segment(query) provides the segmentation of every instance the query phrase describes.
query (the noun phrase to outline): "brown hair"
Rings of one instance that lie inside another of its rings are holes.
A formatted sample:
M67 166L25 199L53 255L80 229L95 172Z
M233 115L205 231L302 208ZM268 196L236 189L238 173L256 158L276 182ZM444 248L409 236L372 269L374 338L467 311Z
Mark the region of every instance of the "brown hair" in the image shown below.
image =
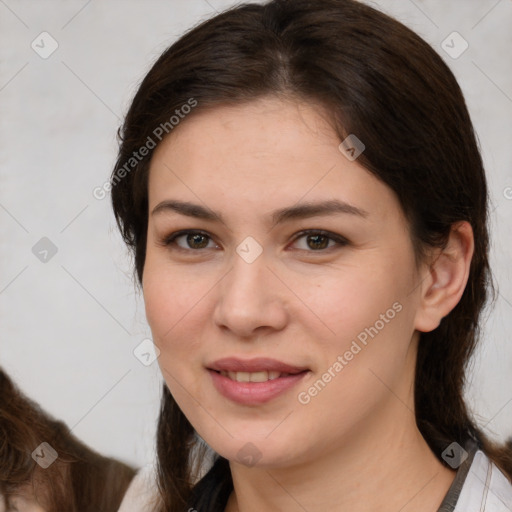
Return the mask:
M117 512L127 488L135 473L135 469L119 461L99 455L73 436L63 422L55 420L36 404L21 393L3 369L0 368L0 493L8 502L17 496L36 502L47 512ZM57 454L57 458L46 468L36 463L31 453L48 458L49 450L41 443L47 443Z
M155 135L155 129L167 123L170 116L193 98L198 106L189 115L217 106L247 102L263 96L295 97L322 104L330 114L341 140L353 132L367 147L357 161L395 192L410 224L418 262L424 257L427 247L443 247L454 223L468 220L474 232L475 246L468 283L458 304L433 332L421 333L416 369L415 411L418 428L440 461L442 452L453 440L463 444L469 435L505 473L512 476L512 442L503 448L487 439L471 417L464 400L465 371L479 336L479 319L493 285L488 260L488 200L485 173L472 123L460 88L452 72L437 53L413 31L379 11L354 0L273 0L263 5L245 3L229 9L189 30L160 56L139 87L119 132L120 150L111 178L113 211L125 241L134 252L136 277L141 284L144 267L148 216L148 172L152 151L126 173L126 162ZM210 473L196 485L189 457L195 442L193 429L164 384L157 438L158 479L164 510L178 512L192 506L203 511L223 510L232 485L227 461L218 455ZM122 180L118 174L125 165Z

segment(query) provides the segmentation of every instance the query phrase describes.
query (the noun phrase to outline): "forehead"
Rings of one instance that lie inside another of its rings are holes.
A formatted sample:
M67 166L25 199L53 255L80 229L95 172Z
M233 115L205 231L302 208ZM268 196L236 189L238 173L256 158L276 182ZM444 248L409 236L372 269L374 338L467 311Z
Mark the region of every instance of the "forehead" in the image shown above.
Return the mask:
M271 153L274 159L281 156L289 160L299 160L307 156L313 156L314 152L307 152L308 147L302 147L297 144L306 140L309 144L338 146L338 137L329 123L323 108L316 104L290 99L286 100L273 97L266 97L253 101L240 104L212 107L202 110L200 106L181 121L156 149L155 157L169 150L178 148L189 153L188 158L195 156L199 159L214 152L217 158L228 160L236 153L238 159L244 155L248 158L264 158ZM222 154L227 149L231 149L230 155Z
M235 106L222 106L197 112L182 121L157 147L151 161L149 183L149 197L150 209L171 195L196 202L202 198L208 203L213 199L218 207L227 209L231 206L243 204L258 209L270 210L272 204L276 207L306 201L338 199L357 204L362 209L375 211L385 216L390 206L397 208L396 200L391 190L355 161L348 160L339 149L340 139L323 110L317 104L273 98L265 98Z

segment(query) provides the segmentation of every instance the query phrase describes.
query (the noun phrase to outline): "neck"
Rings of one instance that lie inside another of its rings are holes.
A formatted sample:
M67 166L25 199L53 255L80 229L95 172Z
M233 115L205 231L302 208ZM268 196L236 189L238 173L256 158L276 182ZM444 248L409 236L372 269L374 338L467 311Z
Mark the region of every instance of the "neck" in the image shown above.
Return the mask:
M233 479L234 489L225 512L294 511L333 509L334 504L338 511L365 512L378 510L382 512L432 512L439 507L455 476L455 472L443 466L434 455L417 429L400 436L382 436L382 432L375 435L372 443L366 442L365 451L350 443L342 450L333 451L303 465L277 469L248 468L230 463Z

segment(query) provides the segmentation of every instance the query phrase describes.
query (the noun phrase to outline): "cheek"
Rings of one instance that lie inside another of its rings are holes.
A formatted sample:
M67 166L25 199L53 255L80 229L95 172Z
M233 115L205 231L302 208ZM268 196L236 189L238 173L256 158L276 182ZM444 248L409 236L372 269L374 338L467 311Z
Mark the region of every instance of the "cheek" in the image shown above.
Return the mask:
M336 338L343 344L346 340L354 338L361 331L379 321L380 327L380 316L389 312L386 318L395 316L397 305L394 310L392 305L398 302L402 304L405 299L407 287L402 273L397 273L388 268L366 265L358 268L354 267L325 277L315 284L303 282L298 289L297 295L304 297L303 302L329 329L325 338L331 341Z
M154 337L154 343L160 346L163 338L166 331L172 328L177 319L179 301L177 299L176 288L174 291L166 286L160 275L154 268L150 267L145 270L144 276L143 291L146 317Z
M143 289L146 317L152 333L153 341L160 351L158 362L173 394L172 381L168 379L169 373L193 388L197 377L201 374L204 361L204 345L211 336L205 335L206 330L211 328L212 316L211 298L215 291L215 286L218 281L218 275L207 268L193 270L170 262L162 255L151 254L147 260L144 274Z
M194 280L186 279L182 273L169 271L169 268L160 270L150 264L144 279L143 289L146 315L152 334L153 342L159 350L158 364L169 389L180 407L189 414L197 404L190 396L198 396L201 388L199 378L202 364L200 346L205 315L201 298L205 293L204 286L194 285Z
M194 284L194 280L186 279L185 275L167 265L160 265L150 260L145 266L143 285L143 289L146 317L152 331L154 343L162 350L167 350L177 338L177 334L182 330L184 325L189 325L190 318L194 315L194 311L200 303L201 295L205 291L200 287Z
M354 276L354 287L357 283L357 291L346 305L347 309L348 336L343 338L346 344L344 355L348 350L347 358L359 361L360 375L369 387L380 386L372 370L386 382L390 382L402 373L408 354L413 333L414 313L414 298L411 294L412 280L407 277L412 269L405 260L401 265L392 264L382 267L377 271L368 271L365 276ZM355 351L357 355L351 356Z
M413 331L414 315L414 298L410 293L413 281L407 276L412 274L412 267L404 260L394 262L362 265L347 272L339 273L335 281L327 280L319 287L315 287L316 295L309 298L311 304L319 308L316 312L334 333L316 340L316 347L320 373L331 370L336 376L329 385L329 390L317 403L327 406L330 400L339 400L339 393L343 393L345 402L356 408L366 400L365 396L371 396L383 390L379 378L390 383L402 372L405 365ZM325 375L325 381L332 379L329 375Z

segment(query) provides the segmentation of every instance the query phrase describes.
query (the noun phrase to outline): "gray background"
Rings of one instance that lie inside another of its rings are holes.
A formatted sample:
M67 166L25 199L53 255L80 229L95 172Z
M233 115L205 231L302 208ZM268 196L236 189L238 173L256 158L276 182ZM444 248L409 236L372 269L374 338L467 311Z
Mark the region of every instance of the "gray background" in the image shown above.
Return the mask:
M98 201L91 192L107 180L116 155L116 131L140 80L158 55L187 28L236 2L225 0L136 0L42 1L0 0L0 316L0 363L27 394L55 416L64 420L74 433L96 450L140 466L151 462L161 382L157 363L145 367L132 352L151 333L145 320L143 303L131 280L131 260L117 233L108 197ZM500 295L485 325L483 341L469 376L468 399L482 427L496 440L512 434L512 349L509 334L512 324L512 284L510 263L512 254L512 59L512 0L403 0L368 2L401 20L432 44L450 66L461 84L479 139L488 174L492 201L492 261ZM455 30L470 44L467 50L455 60L440 45ZM58 42L58 49L44 60L30 45L39 44L43 30ZM44 236L57 247L57 253L42 263L31 249Z

